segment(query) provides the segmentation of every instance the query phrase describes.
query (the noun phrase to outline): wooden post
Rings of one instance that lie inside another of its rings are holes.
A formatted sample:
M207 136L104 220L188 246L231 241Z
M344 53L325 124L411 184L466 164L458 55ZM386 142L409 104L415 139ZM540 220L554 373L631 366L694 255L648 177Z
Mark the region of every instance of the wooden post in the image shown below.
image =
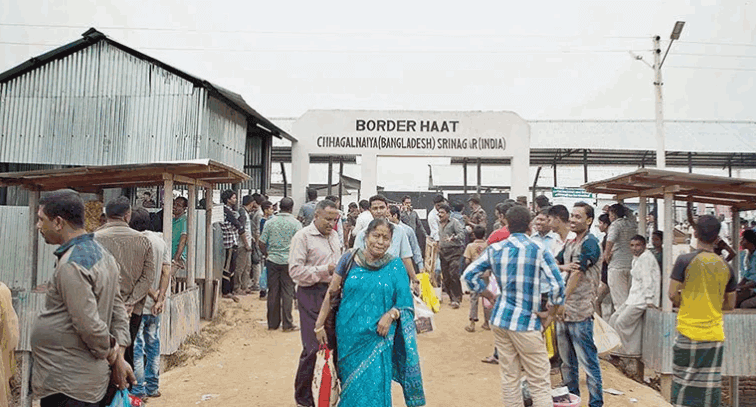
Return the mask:
M29 254L31 258L31 291L35 291L38 284L38 264L39 242L39 238L36 227L37 219L37 213L39 208L40 190L34 190L29 192L29 200L28 204L29 208L29 234L31 241L31 253Z
M731 407L739 407L739 377L735 376L729 377L729 386L731 402Z
M646 237L650 242L650 236L646 236L647 226L647 219L646 221L647 213L647 199L644 197L640 197L639 205L638 224L638 234Z
M21 386L20 403L21 407L31 407L33 398L30 387L33 359L30 351L23 351L21 354L22 367L21 376ZM24 306L31 306L28 303Z
M164 173L163 176L164 182L163 186L164 190L163 207L163 237L168 247L172 248L172 235L173 213L172 211L173 207L173 178L171 174ZM176 254L171 251L172 257Z
M186 265L187 275L187 288L189 289L193 288L195 284L196 262L196 238L195 238L197 229L196 224L196 185L191 184L188 185L187 226L187 235L186 246L188 249Z
M737 251L740 246L740 223L739 210L733 207L731 210L731 244L732 248ZM740 256L736 255L731 262L731 265L733 269L735 276L739 276L740 268Z
M664 204L663 257L663 265L662 274L663 290L661 294L662 304L662 308L664 312L672 312L672 303L667 294L669 289L669 277L674 264L673 253L674 236L673 221L673 212L674 196L672 192L665 190L664 197Z
M667 401L671 401L671 388L672 384L673 376L672 374L660 374L660 391L663 398Z
M205 188L206 209L205 220L205 274L204 309L204 314L206 319L212 319L212 308L214 292L213 283L214 278L213 271L213 247L214 245L213 238L212 217L213 207L213 184Z

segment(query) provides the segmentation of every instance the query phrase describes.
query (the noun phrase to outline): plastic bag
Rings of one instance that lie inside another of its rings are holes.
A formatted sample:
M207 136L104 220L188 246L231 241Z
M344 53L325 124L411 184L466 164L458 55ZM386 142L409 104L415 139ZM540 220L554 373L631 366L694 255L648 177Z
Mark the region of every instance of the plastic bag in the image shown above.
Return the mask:
M322 345L318 352L315 366L312 387L313 396L315 400L315 407L331 407L337 405L339 398L340 388L336 369L331 354L331 350Z
M413 295L415 312L414 323L415 321L416 329L417 333L421 333L430 332L434 330L434 315L433 311L429 308L423 300L415 295Z
M267 270L267 266L263 266L262 271L260 275L259 282L259 284L261 291L266 291L268 290L268 286L267 282L268 282L267 274L268 274Z
M129 397L129 391L124 389L122 390L118 390L115 395L112 401L107 407L132 407L131 401Z
M440 308L440 303L439 299L434 290L431 284L429 275L426 273L420 273L416 275L420 282L421 294L421 298L424 303L435 313L439 312Z
M595 312L593 316L594 321L593 334L593 338L599 355L602 356L607 354L621 347L621 339L615 330Z
M493 275L489 277L489 285L485 288L495 296L493 297L499 297L500 291L497 281L496 283L496 279ZM482 297L483 306L489 309L493 308L494 304L484 297Z

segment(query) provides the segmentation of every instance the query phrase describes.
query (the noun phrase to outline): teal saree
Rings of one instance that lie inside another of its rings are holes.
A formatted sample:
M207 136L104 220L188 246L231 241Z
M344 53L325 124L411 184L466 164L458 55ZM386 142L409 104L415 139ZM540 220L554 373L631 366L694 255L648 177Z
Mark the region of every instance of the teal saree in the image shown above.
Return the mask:
M425 406L425 400L419 361L414 320L414 306L408 277L401 259L394 259L377 269L362 267L358 261L349 272L343 286L341 305L336 320L336 329L338 353L338 371L341 384L340 407L392 407L391 379L402 385L406 406ZM395 306L400 312L400 318L393 323L386 337L377 334L377 324L384 313ZM345 263L348 253L340 260Z

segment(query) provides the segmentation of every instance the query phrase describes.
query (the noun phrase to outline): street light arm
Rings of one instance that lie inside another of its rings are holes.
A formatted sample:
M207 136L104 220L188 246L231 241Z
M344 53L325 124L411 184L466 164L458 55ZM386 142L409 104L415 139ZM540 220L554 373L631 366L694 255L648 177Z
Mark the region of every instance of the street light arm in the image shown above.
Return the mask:
M670 50L671 46L674 41L675 40L670 40L668 47L664 55L660 64L659 69L662 67Z

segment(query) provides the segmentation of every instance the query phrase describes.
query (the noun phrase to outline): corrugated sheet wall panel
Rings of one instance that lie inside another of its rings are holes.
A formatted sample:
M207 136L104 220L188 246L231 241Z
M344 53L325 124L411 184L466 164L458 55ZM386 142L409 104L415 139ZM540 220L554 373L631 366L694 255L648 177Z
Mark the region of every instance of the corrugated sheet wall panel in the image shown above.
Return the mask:
M723 376L756 377L756 355L752 352L753 344L756 340L756 332L753 328L756 323L756 313L739 311L724 314L725 340L722 371ZM673 347L676 334L676 313L665 313L655 309L650 309L645 313L643 347L643 360L646 367L658 372L668 374L672 374L672 365Z
M31 240L29 236L29 207L7 206L0 206L0 240L5 243L0 245L0 280L4 283L13 291L29 292L31 288L30 283L31 261L29 254L31 250Z
M102 41L60 60L54 61L6 83L0 84L0 162L72 165L105 165L202 158L211 158L242 170L246 132L246 120L244 116L217 99L206 102L207 92L188 81Z

